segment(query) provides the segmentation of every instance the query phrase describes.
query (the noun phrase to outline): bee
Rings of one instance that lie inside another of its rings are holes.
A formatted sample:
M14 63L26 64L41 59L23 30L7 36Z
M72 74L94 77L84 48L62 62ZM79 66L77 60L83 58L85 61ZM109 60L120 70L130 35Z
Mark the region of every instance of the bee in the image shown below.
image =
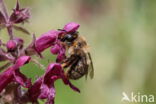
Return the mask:
M88 50L88 46L86 40L85 41L84 37L80 36L78 32L76 31L77 32L69 33L65 34L60 36L59 39L64 45L66 47L67 51L67 58L64 59L61 63L61 64L63 68L67 68L66 72L65 73L67 77L67 78L71 79L76 80L84 76L86 76L87 79L88 73L90 74L90 78L92 79L94 75L94 70L92 61L91 56L91 55Z

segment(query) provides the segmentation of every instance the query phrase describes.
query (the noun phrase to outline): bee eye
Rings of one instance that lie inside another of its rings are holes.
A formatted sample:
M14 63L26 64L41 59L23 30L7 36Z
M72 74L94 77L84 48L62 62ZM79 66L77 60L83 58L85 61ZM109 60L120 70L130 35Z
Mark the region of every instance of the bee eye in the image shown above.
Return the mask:
M71 42L75 39L72 34L67 34L66 36L66 40L69 42Z

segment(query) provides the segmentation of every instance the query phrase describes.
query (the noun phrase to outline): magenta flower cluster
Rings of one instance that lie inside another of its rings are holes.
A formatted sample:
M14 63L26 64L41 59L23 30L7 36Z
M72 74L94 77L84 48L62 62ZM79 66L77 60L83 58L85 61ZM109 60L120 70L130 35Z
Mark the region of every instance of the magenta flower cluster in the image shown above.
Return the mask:
M4 42L0 40L0 62L7 62L6 64L0 67L0 70L4 70L0 75L0 92L2 93L8 85L12 83L18 85L18 87L23 87L27 89L21 89L16 93L23 94L17 99L18 104L22 104L20 102L23 104L28 102L37 103L39 98L40 99L47 99L46 104L54 104L55 92L56 94L55 86L55 82L57 79L61 79L65 85L68 85L71 89L75 91L80 92L78 88L74 86L66 76L62 67L60 63L62 60L66 58L66 49L64 45L62 45L58 38L60 34L61 35L64 35L75 31L79 28L79 24L72 22L65 25L63 29L59 30L51 30L45 33L38 38L36 39L35 35L33 35L33 40L31 44L25 47L24 44L25 43L23 39L15 36L13 32L14 28L15 29L24 33L29 34L31 34L26 29L21 26L17 25L18 24L24 23L28 20L30 16L29 9L27 8L20 8L19 4L17 1L16 7L13 11L11 15L9 17L5 10L1 11L0 12L0 29L6 28L10 37L10 41L9 39L7 43L2 43ZM44 74L38 78L36 80L33 84L31 81L31 79L26 76L22 73L20 72L20 68L26 64L33 60L32 56L35 55L40 57L41 58L43 57L42 54L48 47L52 47L51 48L50 50L52 54L57 55L56 62L53 62L49 64L45 70ZM21 101L18 99L22 99L25 98L25 100Z

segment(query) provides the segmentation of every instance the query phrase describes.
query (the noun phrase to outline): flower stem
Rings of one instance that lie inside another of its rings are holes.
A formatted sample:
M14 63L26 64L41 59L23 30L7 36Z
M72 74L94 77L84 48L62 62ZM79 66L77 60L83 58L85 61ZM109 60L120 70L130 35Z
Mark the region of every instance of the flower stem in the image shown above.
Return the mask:
M13 40L13 31L11 26L7 27L7 30L11 40L12 38Z

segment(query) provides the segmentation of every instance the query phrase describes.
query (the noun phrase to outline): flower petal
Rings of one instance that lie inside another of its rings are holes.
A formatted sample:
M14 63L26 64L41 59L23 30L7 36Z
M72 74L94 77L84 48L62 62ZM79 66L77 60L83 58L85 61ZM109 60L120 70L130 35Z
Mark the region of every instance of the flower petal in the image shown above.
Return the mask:
M31 85L31 79L27 79L27 77L18 70L17 69L14 73L14 78L16 82L17 82L24 87L29 88Z
M73 85L71 83L67 78L64 73L63 68L62 70L61 64L56 63L53 63L49 64L49 65L46 70L46 74L45 72L44 76L40 77L28 91L30 93L28 94L32 102L33 100L33 102L37 101L37 98L43 99L47 99L47 100L46 104L54 104L55 95L56 91L55 93L55 88L54 84L57 79L62 79L65 85L69 85L74 91L80 92L78 88L77 88Z
M53 85L49 86L45 84L42 84L41 89L41 93L39 97L39 98L43 99L47 98L54 99L55 95L55 89Z
M48 32L43 34L42 36L37 39L35 43L36 49L38 52L42 52L43 51L47 48L48 48L53 45L54 45L55 41L57 37L60 32L58 31L52 30Z
M49 89L49 93L48 98L46 104L54 104L55 95L55 91L54 87L52 87Z
M50 51L51 51L52 54L58 54L60 51L60 47L57 43L55 46L54 44L54 48L53 46Z
M56 61L56 62L60 63L62 60L66 58L66 57L65 53L61 53L59 54L58 55Z
M12 71L13 73L13 67L8 68L5 72L3 72L0 76L0 92L13 80L13 76Z
M69 22L71 23L66 24L63 29L64 30L68 33L70 32L74 32L77 31L80 26L80 25L74 22Z
M58 63L62 61L62 60L66 58L66 54L65 56L66 51L65 46L64 46L58 42L57 42L55 46L51 48L51 53L53 54L57 54L57 57L56 62L58 62Z
M67 79L66 82L63 82L66 84L70 86L70 88L74 90L75 91L79 92L80 94L80 90L75 86L68 80ZM66 81L64 80L62 80L64 81Z
M34 84L28 89L28 94L30 101L35 102L36 102L38 98L41 93L41 89L40 88L43 81L43 78L41 77L39 78L38 78Z
M44 76L44 81L42 82L48 85L49 85L53 84L56 79L60 78L60 77L63 72L61 65L57 63L53 63L49 65ZM51 79L51 77L52 77L55 76L55 79Z
M46 82L51 75L51 80L49 81L55 81L57 79L62 79L64 83L65 84L70 86L70 88L71 88L75 91L80 92L80 91L77 87L73 85L65 75L63 70L61 66L62 65L57 63L53 63L49 65L47 69L47 71L45 75L45 79L44 79Z
M19 68L25 64L30 60L30 57L28 56L22 56L18 58L15 64L16 65L14 65L10 67L5 71L1 74L0 75L0 92L11 82L12 82L14 78L17 82L26 87L29 87L30 85L30 81L28 80L27 79L24 75L19 72Z
M22 56L18 58L15 64L18 68L29 62L31 58L30 56Z

